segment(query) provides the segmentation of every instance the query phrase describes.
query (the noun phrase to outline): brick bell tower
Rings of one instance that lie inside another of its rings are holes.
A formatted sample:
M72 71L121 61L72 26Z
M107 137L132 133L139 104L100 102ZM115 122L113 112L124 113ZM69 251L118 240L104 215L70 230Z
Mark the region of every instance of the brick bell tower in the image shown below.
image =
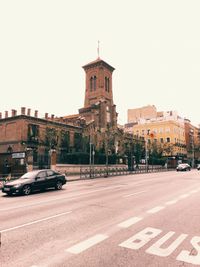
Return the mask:
M88 122L94 119L96 127L101 128L105 128L108 126L112 128L117 127L117 118L116 107L113 103L112 77L112 74L115 69L99 57L95 60L83 66L86 76L85 98L84 103L84 108L79 110L79 114L85 117Z

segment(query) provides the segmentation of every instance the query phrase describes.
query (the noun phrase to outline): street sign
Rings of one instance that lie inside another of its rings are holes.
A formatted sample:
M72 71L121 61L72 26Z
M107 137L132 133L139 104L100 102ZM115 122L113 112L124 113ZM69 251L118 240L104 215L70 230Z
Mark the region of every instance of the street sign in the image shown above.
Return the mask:
M19 152L15 153L12 153L12 158L15 159L25 158L25 152Z

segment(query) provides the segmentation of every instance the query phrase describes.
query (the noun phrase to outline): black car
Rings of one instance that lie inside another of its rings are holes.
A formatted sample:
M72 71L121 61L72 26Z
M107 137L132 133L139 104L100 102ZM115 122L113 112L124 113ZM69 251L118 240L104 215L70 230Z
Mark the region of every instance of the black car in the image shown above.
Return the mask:
M28 172L26 173L18 179L11 181L5 183L2 188L2 192L8 194L8 195L17 194L29 195L31 192L40 190L44 190L47 188L55 188L56 190L60 190L64 184L66 184L67 180L65 175L47 168L46 170L40 170Z

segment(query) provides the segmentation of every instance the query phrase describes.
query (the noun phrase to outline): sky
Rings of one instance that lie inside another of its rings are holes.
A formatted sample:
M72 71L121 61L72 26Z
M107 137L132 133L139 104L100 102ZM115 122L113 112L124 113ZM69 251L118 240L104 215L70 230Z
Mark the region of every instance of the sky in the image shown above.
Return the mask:
M16 109L19 111L21 107L31 108L32 112L38 109L40 117L47 113L57 116L64 116L78 113L78 109L83 107L84 103L85 83L85 74L82 66L98 58L97 52L98 40L100 41L100 58L115 68L113 75L113 95L118 115L118 123L123 124L127 122L127 110L148 105L155 105L158 111L176 110L181 117L187 117L196 127L200 122L200 113L199 109L200 93L200 18L199 14L200 6L200 0L100 0L14 0L0 1L0 111L4 115L6 110Z

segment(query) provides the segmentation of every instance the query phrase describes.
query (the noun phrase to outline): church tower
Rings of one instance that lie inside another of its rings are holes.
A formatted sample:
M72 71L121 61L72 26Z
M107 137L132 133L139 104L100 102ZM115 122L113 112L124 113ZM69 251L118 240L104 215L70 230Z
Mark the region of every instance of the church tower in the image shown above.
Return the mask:
M85 86L85 93L84 108L79 110L79 114L85 118L87 122L94 120L96 127L100 128L104 128L109 127L113 128L117 126L117 118L116 107L113 102L112 78L112 74L114 70L114 68L103 60L98 57L96 60L89 63L83 66L86 75Z
M112 106L113 104L112 82L112 73L114 70L114 68L99 58L98 59L82 67L85 71L86 75L86 81L85 96L84 107L86 107L90 106L100 100L104 99L110 103Z

